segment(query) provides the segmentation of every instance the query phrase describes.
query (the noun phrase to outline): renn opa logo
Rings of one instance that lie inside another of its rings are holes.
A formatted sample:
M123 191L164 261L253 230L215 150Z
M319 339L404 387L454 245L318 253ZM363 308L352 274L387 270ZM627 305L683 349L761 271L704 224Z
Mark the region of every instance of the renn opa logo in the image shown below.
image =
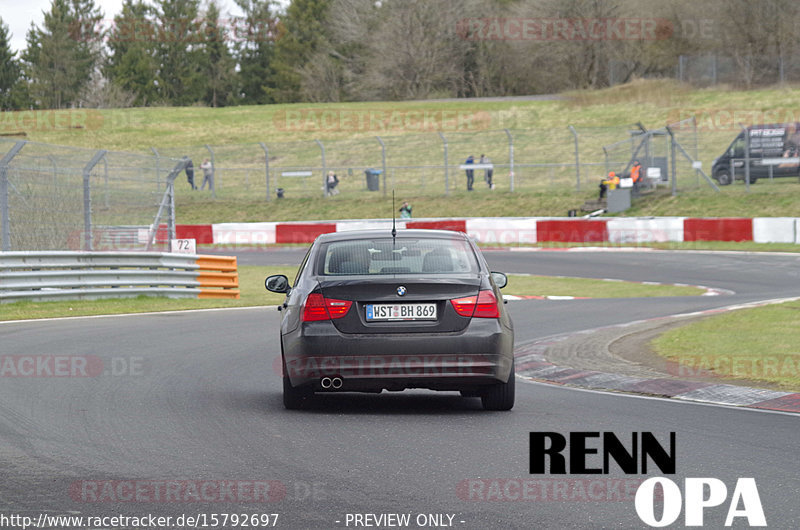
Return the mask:
M625 443L612 432L571 432L568 437L556 432L529 432L530 474L609 474L612 460L624 474L647 474L650 461L664 474L672 475L676 474L676 432L669 432L668 448L664 446L652 432L632 432L629 444ZM674 524L684 510L686 526L703 526L705 510L721 506L728 498L728 488L724 482L716 478L684 478L682 493L680 486L668 478L659 476L647 479L637 489L634 501L636 512L641 521L652 527L664 527ZM728 528L738 519L744 519L749 526L767 526L755 478L738 478L732 493L724 524ZM656 500L662 505L659 517ZM569 457L562 454L568 449Z

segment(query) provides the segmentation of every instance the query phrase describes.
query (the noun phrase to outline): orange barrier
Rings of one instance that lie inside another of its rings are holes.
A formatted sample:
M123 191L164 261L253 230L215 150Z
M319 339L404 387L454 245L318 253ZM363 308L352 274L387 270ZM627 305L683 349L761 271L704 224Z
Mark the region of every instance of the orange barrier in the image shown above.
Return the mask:
M200 284L200 293L197 298L204 299L240 299L239 282L237 268L237 258L228 256L199 255L196 261L198 268L197 280Z

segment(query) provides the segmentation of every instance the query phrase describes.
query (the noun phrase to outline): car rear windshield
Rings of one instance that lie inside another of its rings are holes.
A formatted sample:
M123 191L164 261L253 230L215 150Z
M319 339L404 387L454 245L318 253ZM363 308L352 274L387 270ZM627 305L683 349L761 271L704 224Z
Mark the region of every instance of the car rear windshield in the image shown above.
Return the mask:
M477 273L479 269L477 259L470 245L465 240L449 239L412 239L398 238L395 243L391 238L367 240L353 240L327 243L321 250L317 271L322 275L364 275Z

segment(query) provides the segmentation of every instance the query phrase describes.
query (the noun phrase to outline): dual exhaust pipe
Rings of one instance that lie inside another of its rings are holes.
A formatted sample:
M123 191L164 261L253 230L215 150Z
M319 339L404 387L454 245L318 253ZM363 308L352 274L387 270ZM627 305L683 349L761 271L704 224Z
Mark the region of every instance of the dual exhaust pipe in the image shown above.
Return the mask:
M330 377L325 377L321 379L320 384L323 389L332 389L337 390L341 388L343 384L343 380L339 377L335 377L329 378Z

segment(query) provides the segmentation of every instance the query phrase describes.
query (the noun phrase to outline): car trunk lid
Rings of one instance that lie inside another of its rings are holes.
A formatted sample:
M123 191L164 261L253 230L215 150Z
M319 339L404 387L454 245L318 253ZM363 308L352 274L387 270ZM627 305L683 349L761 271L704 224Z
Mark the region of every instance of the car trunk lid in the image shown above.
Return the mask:
M469 324L470 318L458 315L451 305L450 300L478 295L481 284L480 276L473 274L465 274L455 277L451 275L445 278L432 275L423 277L389 276L382 278L372 278L366 282L361 278L338 278L334 280L327 279L320 282L320 289L325 299L348 300L354 304L344 317L332 320L335 327L343 333L440 333L461 331ZM430 314L435 307L435 318Z

